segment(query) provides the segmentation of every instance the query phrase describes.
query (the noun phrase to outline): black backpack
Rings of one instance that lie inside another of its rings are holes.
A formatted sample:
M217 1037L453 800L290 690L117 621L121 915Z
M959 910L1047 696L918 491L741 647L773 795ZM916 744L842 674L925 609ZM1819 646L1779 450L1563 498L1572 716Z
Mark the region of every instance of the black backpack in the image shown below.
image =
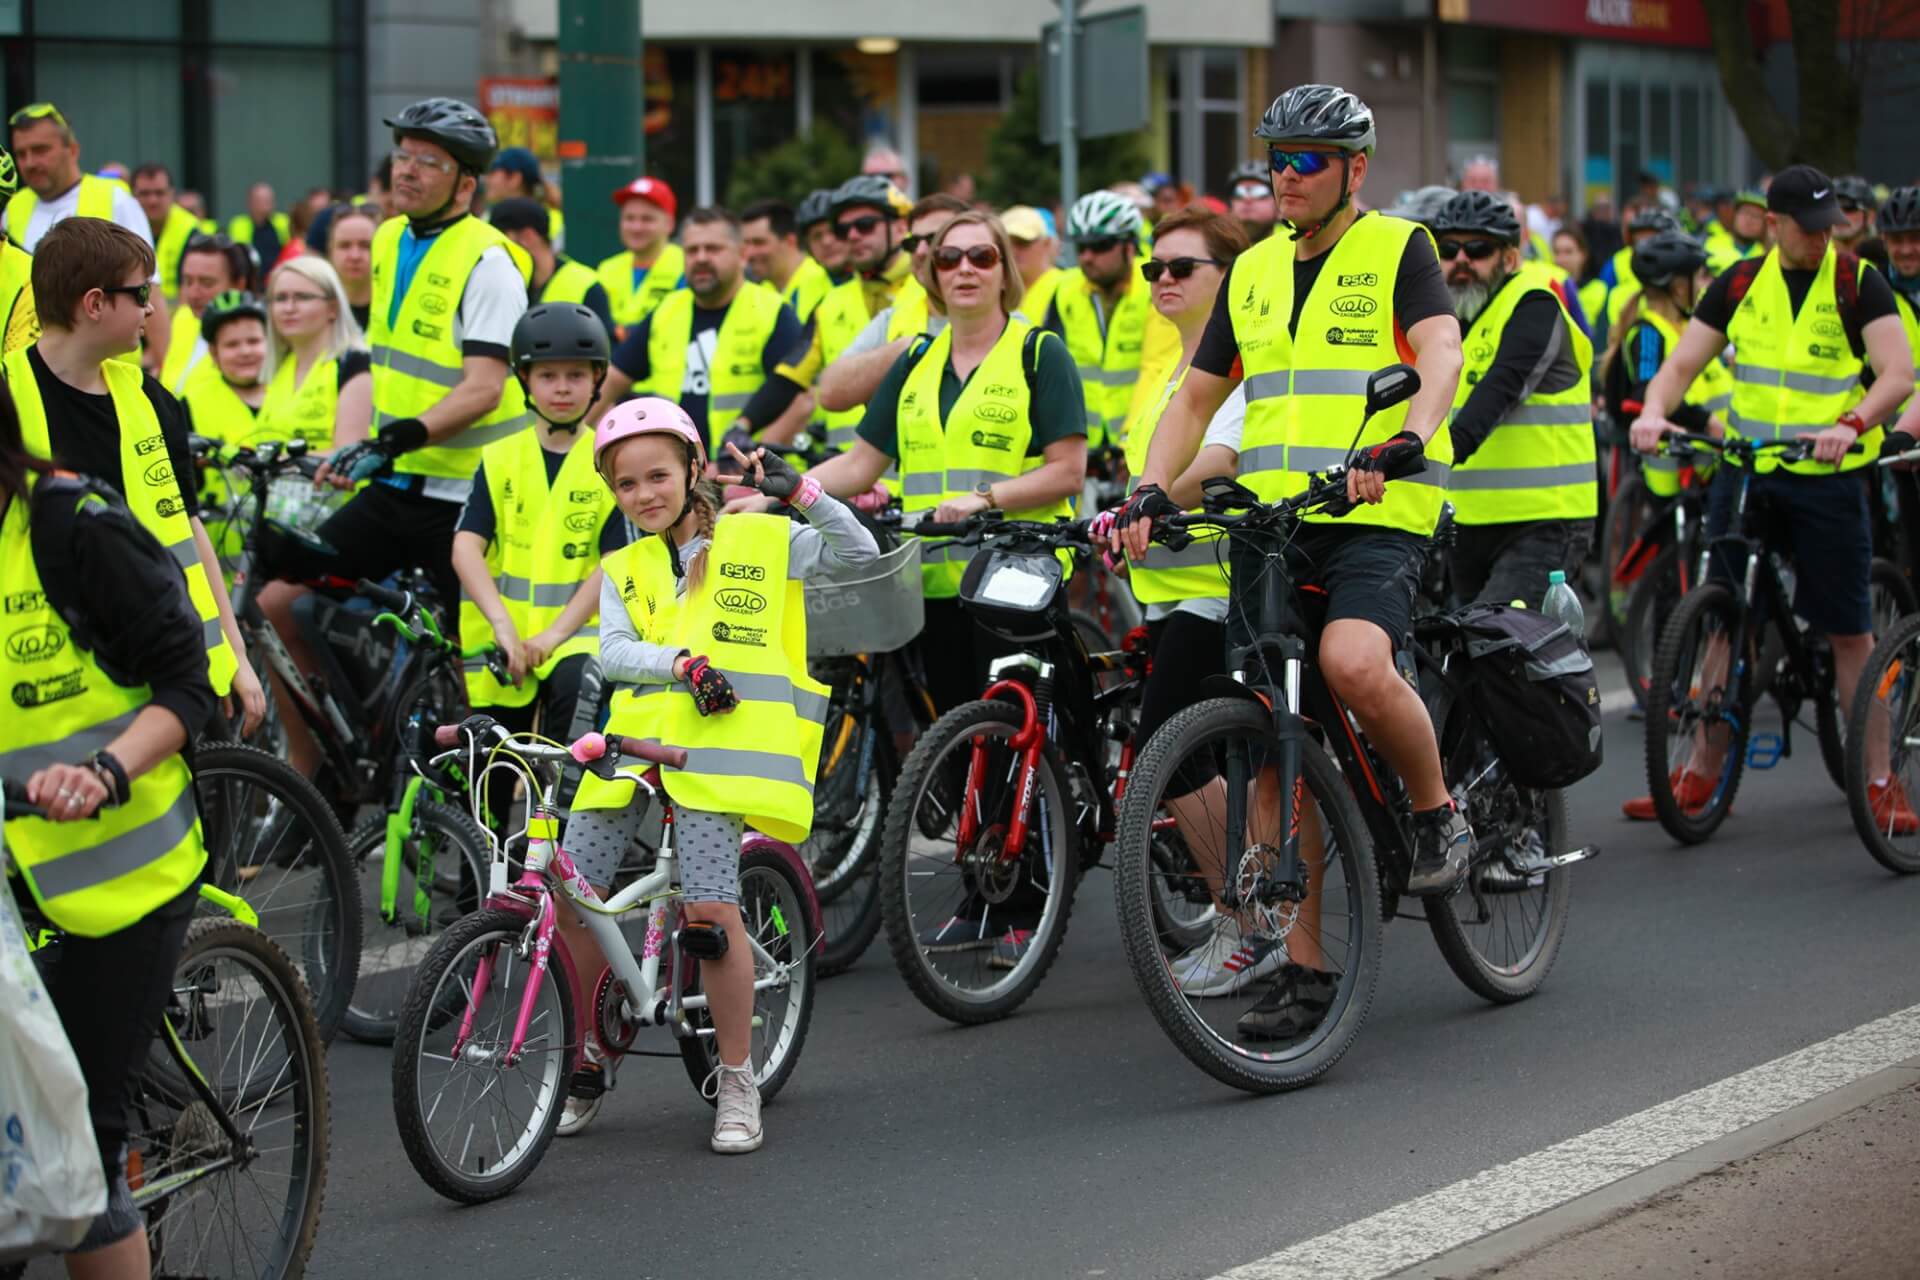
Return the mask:
M1602 762L1601 702L1593 662L1581 640L1563 623L1537 611L1500 604L1481 604L1463 608L1453 615L1467 652L1466 695L1492 746L1517 785L1551 790L1568 786L1597 770Z

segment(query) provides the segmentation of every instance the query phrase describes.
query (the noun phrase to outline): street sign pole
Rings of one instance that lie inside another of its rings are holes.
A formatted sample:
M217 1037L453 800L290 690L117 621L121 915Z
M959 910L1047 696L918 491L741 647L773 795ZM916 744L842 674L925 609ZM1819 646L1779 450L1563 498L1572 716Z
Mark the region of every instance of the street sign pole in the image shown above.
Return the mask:
M1075 79L1075 48L1078 0L1058 0L1061 12L1056 101L1058 105L1061 158L1061 203L1064 208L1071 208L1078 195L1078 126L1076 104L1078 89Z
M559 43L560 118L558 146L567 219L568 256L591 264L619 249L617 223L611 193L644 171L644 84L640 0L559 0Z

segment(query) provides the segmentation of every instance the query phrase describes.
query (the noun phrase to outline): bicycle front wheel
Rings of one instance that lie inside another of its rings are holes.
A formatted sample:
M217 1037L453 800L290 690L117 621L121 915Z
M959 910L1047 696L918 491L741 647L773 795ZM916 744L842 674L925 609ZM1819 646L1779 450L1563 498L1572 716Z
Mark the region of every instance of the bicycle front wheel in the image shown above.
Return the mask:
M1670 836L1686 845L1707 840L1728 815L1744 769L1751 726L1745 691L1750 682L1738 672L1752 657L1733 654L1736 638L1744 635L1746 617L1733 592L1719 583L1705 583L1682 600L1670 618L1650 669L1644 726L1646 775L1657 819Z
M1140 759L1120 811L1115 883L1120 930L1130 967L1151 1013L1178 1049L1210 1076L1248 1092L1269 1093L1302 1087L1328 1071L1350 1047L1367 1015L1378 979L1382 931L1378 881L1367 835L1346 784L1321 748L1310 739L1300 742L1301 771L1290 804L1282 798L1274 767L1283 746L1266 708L1243 697L1201 701L1170 718L1156 733ZM1182 950L1164 934L1153 882L1162 872L1155 850L1154 818L1163 811L1175 816L1197 872L1218 907L1201 942ZM1290 815L1299 824L1299 869L1305 880L1290 892L1279 848ZM1239 910L1224 906L1229 863L1238 863Z
M231 919L197 919L188 933L160 1034L131 1090L127 1170L134 1203L145 1213L153 1275L249 1276L267 1280L302 1275L317 1233L328 1167L330 1108L325 1052L304 986L282 949L258 931Z
M559 1126L576 1054L573 996L558 956L546 966L532 995L519 1057L510 1054L534 969L524 950L530 921L517 911L494 908L466 916L443 933L418 968L415 985L399 1017L393 1055L393 1102L397 1129L408 1158L427 1185L449 1199L478 1204L508 1195L535 1170Z
M1920 793L1920 617L1909 617L1881 638L1860 677L1847 724L1845 789L1854 826L1872 856L1890 871L1905 875L1920 873L1920 822L1914 818L1909 797ZM1874 770L1869 764L1869 746L1878 739L1888 743L1890 785L1872 788Z
M258 913L260 929L276 941L294 962L310 992L322 1041L330 1041L345 1016L361 961L362 936L358 886L339 824L319 791L288 763L253 747L220 742L197 747L193 762L208 854L207 878L219 887L238 894Z

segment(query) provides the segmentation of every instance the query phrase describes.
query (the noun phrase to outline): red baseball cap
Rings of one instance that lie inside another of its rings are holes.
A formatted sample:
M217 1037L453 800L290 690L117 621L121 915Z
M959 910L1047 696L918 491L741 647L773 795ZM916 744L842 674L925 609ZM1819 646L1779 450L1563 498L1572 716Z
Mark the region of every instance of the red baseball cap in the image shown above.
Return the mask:
M650 176L642 176L614 191L611 196L616 205L623 205L631 199L644 199L659 208L671 218L677 218L677 202L673 191L665 182Z

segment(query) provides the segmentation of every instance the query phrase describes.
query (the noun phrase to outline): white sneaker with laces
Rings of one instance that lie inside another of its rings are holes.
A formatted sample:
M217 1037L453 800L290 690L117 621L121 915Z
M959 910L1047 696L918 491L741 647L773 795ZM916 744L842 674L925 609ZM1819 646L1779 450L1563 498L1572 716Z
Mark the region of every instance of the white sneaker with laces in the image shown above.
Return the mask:
M590 1038L584 1048L583 1067L597 1066L600 1070L603 1091L596 1096L588 1098L570 1096L566 1099L561 1119L556 1131L557 1137L572 1137L583 1131L597 1115L605 1098L605 1091L613 1088L613 1066Z
M1209 937L1174 960L1173 973L1177 987L1186 996L1202 998L1230 995L1277 971L1287 960L1285 949L1278 941L1263 934L1243 932L1238 922L1228 916Z
M709 1076L702 1089L703 1096L716 1101L715 1124L711 1144L713 1151L724 1154L741 1154L757 1150L763 1142L760 1095L751 1065L731 1066L721 1063Z

